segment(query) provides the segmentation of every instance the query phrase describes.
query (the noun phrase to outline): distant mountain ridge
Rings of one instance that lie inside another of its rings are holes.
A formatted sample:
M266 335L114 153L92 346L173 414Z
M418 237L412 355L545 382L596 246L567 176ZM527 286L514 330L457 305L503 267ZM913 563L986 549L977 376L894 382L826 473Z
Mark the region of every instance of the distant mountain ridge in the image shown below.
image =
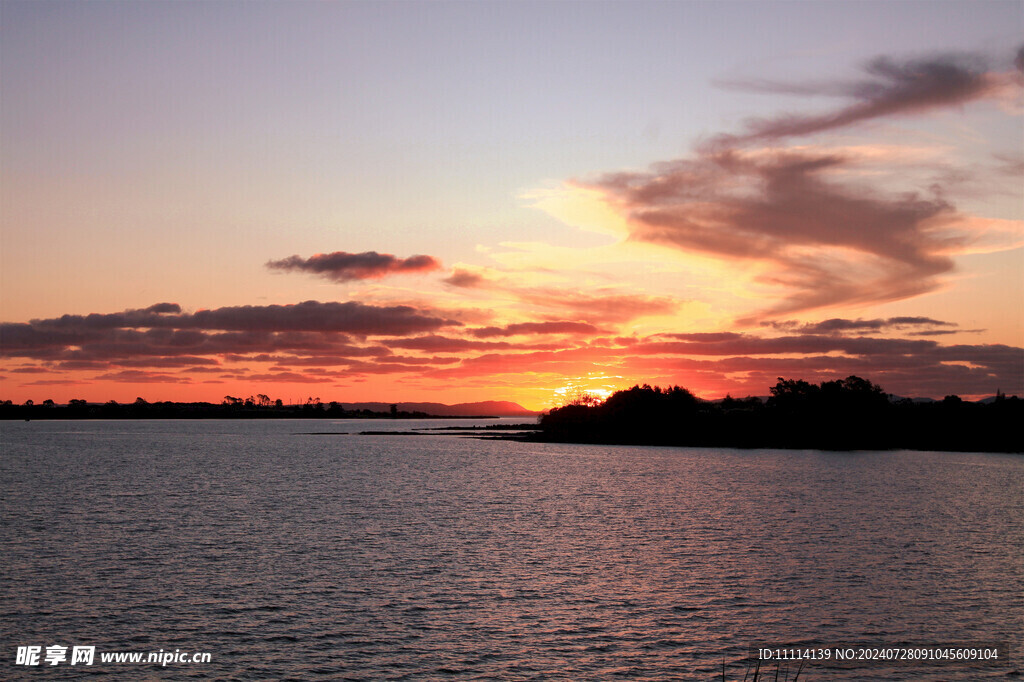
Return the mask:
M529 410L516 403L508 401L481 401L483 402L461 403L452 405L430 402L408 402L390 403L378 402L340 403L343 409L351 411L369 410L373 412L389 412L392 404L397 405L398 411L411 412L421 412L436 416L453 417L463 416L468 417L484 416L507 417L535 417L542 413Z

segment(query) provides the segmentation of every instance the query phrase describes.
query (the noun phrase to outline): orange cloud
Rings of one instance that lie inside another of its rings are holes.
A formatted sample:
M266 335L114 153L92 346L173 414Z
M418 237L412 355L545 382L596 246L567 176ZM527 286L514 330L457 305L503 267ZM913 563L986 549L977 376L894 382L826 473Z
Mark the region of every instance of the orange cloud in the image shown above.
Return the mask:
M562 334L591 335L605 332L591 324L583 322L559 321L548 321L546 322L514 323L501 327L488 327L469 330L472 335L479 338L493 337L497 336L502 337L531 334Z

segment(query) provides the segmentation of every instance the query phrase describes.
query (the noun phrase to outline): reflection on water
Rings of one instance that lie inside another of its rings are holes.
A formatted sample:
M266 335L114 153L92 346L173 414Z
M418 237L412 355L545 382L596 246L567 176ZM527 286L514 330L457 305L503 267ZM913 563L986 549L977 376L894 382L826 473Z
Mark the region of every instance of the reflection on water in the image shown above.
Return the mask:
M1017 659L990 667L807 667L800 679L976 679L1019 671L1024 617L1024 460L1018 456L903 452L852 453L611 447L486 441L446 436L313 436L308 433L466 424L465 422L39 422L2 424L2 571L0 647L9 664L18 645L85 644L109 651L212 651L210 665L169 667L175 675L203 677L399 679L720 679L723 656L733 679L742 679L747 644L756 641L825 646L854 642L1010 642ZM33 671L4 664L7 679Z

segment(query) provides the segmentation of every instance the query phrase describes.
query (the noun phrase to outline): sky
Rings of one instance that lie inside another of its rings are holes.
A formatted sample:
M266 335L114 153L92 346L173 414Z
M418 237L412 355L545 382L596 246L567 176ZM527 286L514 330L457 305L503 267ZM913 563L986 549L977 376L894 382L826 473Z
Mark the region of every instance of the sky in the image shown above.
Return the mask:
M210 401L261 394L291 402L510 400L540 411L583 389L600 396L635 384L682 385L703 398L764 396L780 377L824 381L856 374L901 397L1024 395L1024 2L993 0L926 2L397 2L66 2L1 0L0 28L0 400Z

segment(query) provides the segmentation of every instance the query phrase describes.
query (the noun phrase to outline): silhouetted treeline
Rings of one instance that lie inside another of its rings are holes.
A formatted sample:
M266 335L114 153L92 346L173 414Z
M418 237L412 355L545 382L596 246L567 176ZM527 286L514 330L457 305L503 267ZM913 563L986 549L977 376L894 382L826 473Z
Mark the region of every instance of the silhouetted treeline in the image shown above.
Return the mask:
M600 404L575 404L555 409L541 418L539 439L562 442L699 446L831 449L909 449L962 451L1024 452L1024 401L999 395L990 403L970 403L951 395L939 402L917 403L907 400L894 401L879 386L854 375L846 379L817 384L780 378L766 401L755 398L702 401L680 386L665 389L644 385L617 392Z
M347 419L442 418L422 412L410 412L398 410L395 404L386 413L367 410L347 410L338 402L323 403L317 398L311 398L301 405L285 405L279 400L273 401L262 395L257 399L241 399L228 396L219 404L204 402L185 403L171 402L148 402L141 398L131 403L120 404L114 401L100 404L74 399L64 405L48 400L38 404L28 401L24 404L13 404L11 400L0 401L0 419L246 419L313 418Z

